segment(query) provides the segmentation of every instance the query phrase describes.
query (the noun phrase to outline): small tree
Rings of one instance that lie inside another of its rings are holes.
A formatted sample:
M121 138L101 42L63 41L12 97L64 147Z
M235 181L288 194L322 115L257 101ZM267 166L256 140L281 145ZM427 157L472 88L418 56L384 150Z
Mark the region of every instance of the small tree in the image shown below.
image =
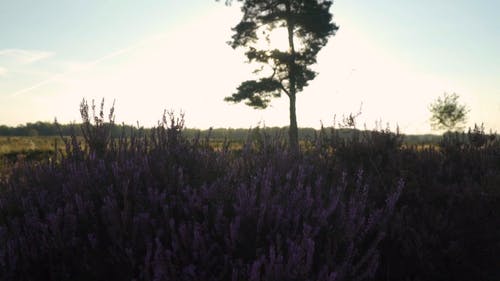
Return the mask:
M272 98L281 97L283 92L288 96L290 121L289 138L291 149L298 150L298 131L296 113L296 94L301 91L307 86L309 81L315 78L316 74L309 66L316 63L316 56L322 47L326 45L330 36L334 35L338 27L332 21L332 15L329 10L333 2L324 0L235 0L243 3L241 9L243 13L243 19L233 28L234 34L230 43L233 48L246 47L246 55L249 61L259 63L263 67L256 70L261 73L264 69L268 69L268 76L255 80L249 80L241 83L236 92L224 100L231 102L237 102L246 101L247 105L256 108L266 108ZM271 32L277 29L282 29L287 36L288 50L272 49L264 49L254 44L261 40L272 41ZM232 0L226 0L226 4L230 4Z
M468 110L465 105L462 105L458 103L459 96L455 93L451 94L443 93L445 94L432 103L429 108L432 114L431 119L431 125L433 129L440 130L446 130L450 131L463 129L466 121L467 117Z

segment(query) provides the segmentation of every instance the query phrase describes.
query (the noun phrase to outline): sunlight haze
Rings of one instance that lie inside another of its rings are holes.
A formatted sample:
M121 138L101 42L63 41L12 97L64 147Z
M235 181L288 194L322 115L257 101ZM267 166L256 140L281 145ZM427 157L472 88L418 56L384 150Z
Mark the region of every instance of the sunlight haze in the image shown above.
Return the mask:
M63 123L80 120L78 106L83 97L88 100L105 98L107 107L116 99L116 119L118 123L154 125L160 120L164 109L185 112L187 128L225 127L244 128L259 126L288 126L288 101L286 96L273 100L270 107L264 110L255 110L243 104L232 104L223 101L224 97L231 95L240 83L251 78L255 66L245 63L244 50L232 49L226 42L231 39L231 28L239 22L241 14L237 6L227 7L223 2L194 0L187 1L155 0L134 1L130 0L47 1L1 0L0 6L0 124L13 126L29 122L58 120ZM340 28L318 55L318 64L313 67L319 74L297 97L297 115L299 127L316 127L332 124L335 116L361 111L357 127L389 126L393 129L398 125L403 133L431 133L429 104L445 92L457 93L470 110L467 126L484 123L486 129L500 130L500 18L497 14L500 8L500 2L492 0L464 1L400 1L392 0L358 1L337 0L332 6L334 21ZM271 47L286 48L286 37L279 33L271 37Z

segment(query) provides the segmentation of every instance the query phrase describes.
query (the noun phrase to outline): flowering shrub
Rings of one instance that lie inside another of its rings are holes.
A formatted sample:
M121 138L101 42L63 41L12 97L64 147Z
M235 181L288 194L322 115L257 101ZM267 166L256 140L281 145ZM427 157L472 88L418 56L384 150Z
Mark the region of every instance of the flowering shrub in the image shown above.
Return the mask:
M388 234L380 246L380 265L374 280L500 280L500 259L497 254L500 250L500 142L494 134L485 134L483 129L477 127L466 135L452 134L445 135L439 147L403 147L398 144L401 136L386 131L354 132L349 139L341 139L335 129L330 132L322 130L311 147L309 157L314 158L314 162L330 167L326 176L334 177L345 170L363 169L365 178L370 184L369 200L371 204L383 202L390 191L387 187L393 186L395 179L404 178L405 188L398 203L399 207L389 223Z
M40 162L20 161L9 169L9 177L0 176L0 280L499 280L500 224L500 146L497 139L488 136L487 145L463 145L420 149L400 146L401 135L386 131L366 132L343 141L332 132L323 132L316 139L306 143L301 153L290 153L283 138L270 136L256 129L241 149L229 149L228 142L215 149L208 139L187 139L183 134L183 119L167 113L159 125L148 132L137 130L128 137L110 138L101 114L97 123L104 127L94 127L88 122L86 142L82 143L74 136L65 141L66 147L53 160ZM482 139L481 132L475 132L474 139ZM92 142L94 135L105 141Z
M114 124L114 102L110 110L108 117L108 122L106 123L104 119L104 99L101 101L99 113L96 113L96 106L93 99L91 105L92 117L89 112L89 104L84 98L80 105L80 112L82 119L81 132L90 151L90 153L95 153L98 155L104 154L111 141L111 130ZM75 136L75 132L71 135Z
M182 137L182 120L171 115L148 134L140 134L108 142L104 151L92 148L93 142L80 144L75 136L66 142L66 152L60 154L58 160L34 163L26 162L13 169L11 176L0 183L0 276L5 280L364 280L374 276L379 262L378 244L383 240L386 227L403 187L402 180L393 186L384 203L373 207L368 200L370 185L361 169L354 174L343 173L336 177L327 177L330 167L324 163L315 163L313 158L288 152L284 145L263 135L247 143L241 151L213 150L205 140L188 140Z

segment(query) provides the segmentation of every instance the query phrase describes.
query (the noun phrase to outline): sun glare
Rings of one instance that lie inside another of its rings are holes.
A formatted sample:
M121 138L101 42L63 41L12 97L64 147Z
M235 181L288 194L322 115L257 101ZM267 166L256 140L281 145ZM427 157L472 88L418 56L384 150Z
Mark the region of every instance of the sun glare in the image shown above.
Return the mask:
M262 28L258 31L259 40L252 46L259 50L272 50L277 49L284 52L289 50L288 37L286 28L282 27L278 27L269 31L269 30Z

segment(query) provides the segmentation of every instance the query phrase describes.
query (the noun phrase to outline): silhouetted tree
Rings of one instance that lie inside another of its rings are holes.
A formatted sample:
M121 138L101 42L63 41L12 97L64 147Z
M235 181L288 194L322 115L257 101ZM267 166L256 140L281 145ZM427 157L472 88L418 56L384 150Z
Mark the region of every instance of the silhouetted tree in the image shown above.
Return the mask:
M467 117L468 110L465 105L462 105L458 103L459 96L455 93L451 94L444 93L444 95L431 104L429 108L432 114L431 121L431 126L435 129L441 130L445 129L449 131L456 129L462 129Z
M298 133L296 113L296 94L304 89L310 80L314 79L317 73L311 70L310 66L316 62L316 57L321 48L326 45L329 37L335 34L338 27L332 20L332 15L329 10L333 2L321 0L235 0L242 3L243 19L232 29L234 33L229 44L234 48L245 47L249 62L256 62L263 65L255 73L262 72L266 65L270 75L256 80L250 80L242 82L235 93L224 99L230 102L237 102L246 101L247 105L256 108L266 108L273 98L280 97L284 92L289 98L289 110L290 118L289 139L292 149L298 149ZM257 49L255 44L259 40L265 39L269 42L271 32L277 28L282 28L286 31L288 42L288 50L270 49ZM226 0L227 5L231 4L232 0Z

